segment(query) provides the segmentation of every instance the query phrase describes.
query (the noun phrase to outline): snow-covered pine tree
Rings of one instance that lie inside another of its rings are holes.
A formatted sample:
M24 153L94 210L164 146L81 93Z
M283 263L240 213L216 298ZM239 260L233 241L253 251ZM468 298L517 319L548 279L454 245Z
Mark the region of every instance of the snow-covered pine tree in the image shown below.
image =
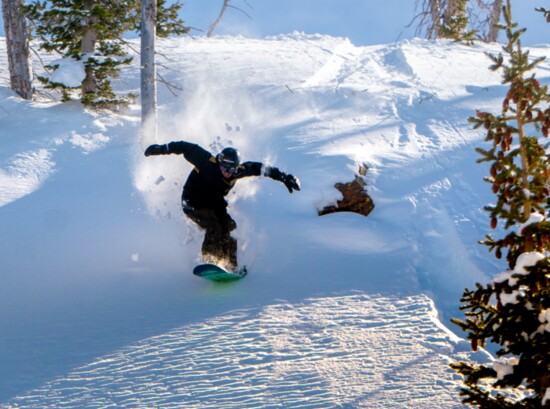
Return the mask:
M121 66L129 64L132 59L127 52L123 36L126 32L139 30L141 1L135 0L36 0L25 6L26 15L31 20L35 35L41 38L41 49L59 54L62 58L53 62L50 67L54 71L50 77L38 77L47 87L61 90L64 102L75 98L75 94L86 106L107 106L111 107L126 103L135 97L131 95L117 95L112 91L111 80L119 75ZM177 17L177 11L181 8L181 4L177 2L166 8L164 0L158 0L157 35L182 34L189 31ZM70 66L70 79L61 72Z
M486 141L492 145L489 149L478 149L482 161L491 162L490 176L486 178L497 198L496 204L487 207L493 229L501 222L506 236L497 240L488 235L482 243L500 259L505 251L509 270L500 274L485 286L478 283L475 290L466 290L461 300L466 320L452 319L467 335L473 350L485 346L488 341L498 346L496 361L490 364L477 364L469 362L452 363L451 367L464 376L463 402L481 408L550 408L550 224L548 220L550 168L544 142L550 130L550 99L547 86L542 86L531 72L542 59L533 59L521 48L520 37L525 30L517 30L517 25L512 22L510 0L507 4L503 9L507 42L503 49L508 59L501 54L491 57L494 63L491 69L503 71L503 83L509 85L500 116L481 111L471 120L476 128L484 127L487 133Z

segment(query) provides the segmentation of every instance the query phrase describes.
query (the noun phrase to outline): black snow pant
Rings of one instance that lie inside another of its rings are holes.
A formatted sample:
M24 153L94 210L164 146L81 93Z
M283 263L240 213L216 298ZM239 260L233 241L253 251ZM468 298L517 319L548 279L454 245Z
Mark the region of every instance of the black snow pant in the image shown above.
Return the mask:
M208 208L194 208L189 206L183 201L183 210L186 215L202 229L206 232L202 246L202 257L204 262L218 265L230 271L236 269L238 265L237 258L237 240L231 236L230 232L236 229L236 223L227 212L226 209L220 210L216 210Z

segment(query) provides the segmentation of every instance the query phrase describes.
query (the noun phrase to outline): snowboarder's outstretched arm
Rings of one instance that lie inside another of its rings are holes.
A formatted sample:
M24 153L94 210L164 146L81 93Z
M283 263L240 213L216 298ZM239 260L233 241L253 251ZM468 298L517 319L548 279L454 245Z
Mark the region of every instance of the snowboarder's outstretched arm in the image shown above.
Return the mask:
M204 161L215 162L215 158L212 154L196 144L183 141L178 141L162 145L154 144L149 146L145 151L144 156L176 154L183 154L187 160L197 166ZM239 170L235 178L251 176L260 176L264 170L263 175L283 183L292 194L294 190L301 191L300 180L295 176L291 174L286 174L275 167L269 166L264 167L262 163L258 162L246 162L237 167Z
M259 162L245 162L239 166L239 171L237 174L237 178L252 176L258 176L262 175L281 182L286 186L291 194L295 190L300 192L300 180L295 176L291 174L287 174L279 170L278 168L270 166L265 166Z
M195 165L204 160L209 160L214 157L207 151L198 145L193 143L182 141L177 141L162 145L155 144L151 145L145 150L144 155L148 157L154 155L182 154L187 160Z
M144 155L147 157L155 155L164 155L169 154L168 150L168 146L166 145L153 144L146 148Z
M267 166L264 171L264 175L278 181L282 182L286 186L290 193L293 193L293 190L300 191L301 186L300 185L300 180L295 176L291 174L287 174L279 170L278 168L274 167Z

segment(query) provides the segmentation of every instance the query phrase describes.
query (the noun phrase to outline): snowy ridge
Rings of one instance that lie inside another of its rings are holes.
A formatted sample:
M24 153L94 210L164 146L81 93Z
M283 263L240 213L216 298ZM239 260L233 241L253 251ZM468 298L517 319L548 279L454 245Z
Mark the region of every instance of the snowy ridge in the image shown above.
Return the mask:
M184 401L185 408L355 408L359 407L402 408L455 408L457 383L446 364L454 357L468 355L458 351L467 349L466 343L449 334L442 333L436 322L426 319L427 315L435 313L431 300L422 295L405 298L355 295L318 299L311 299L299 304L279 304L260 309L241 310L219 316L201 323L189 325L146 340L99 359L0 407L35 408L181 408Z

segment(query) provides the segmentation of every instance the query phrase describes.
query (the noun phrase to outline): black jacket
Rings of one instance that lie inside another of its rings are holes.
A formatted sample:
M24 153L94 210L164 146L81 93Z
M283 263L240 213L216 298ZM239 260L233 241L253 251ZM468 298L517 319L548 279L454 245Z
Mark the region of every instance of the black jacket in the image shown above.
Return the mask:
M262 173L262 168L263 164L259 162L244 162L238 168L238 172L227 179L223 177L215 156L198 145L183 141L167 143L168 150L167 154L182 154L188 162L189 161L195 167L188 177L183 189L182 198L189 206L196 208L211 208L215 210L221 210L227 208L227 202L224 198L233 187L236 181L244 177L255 176L260 176Z

